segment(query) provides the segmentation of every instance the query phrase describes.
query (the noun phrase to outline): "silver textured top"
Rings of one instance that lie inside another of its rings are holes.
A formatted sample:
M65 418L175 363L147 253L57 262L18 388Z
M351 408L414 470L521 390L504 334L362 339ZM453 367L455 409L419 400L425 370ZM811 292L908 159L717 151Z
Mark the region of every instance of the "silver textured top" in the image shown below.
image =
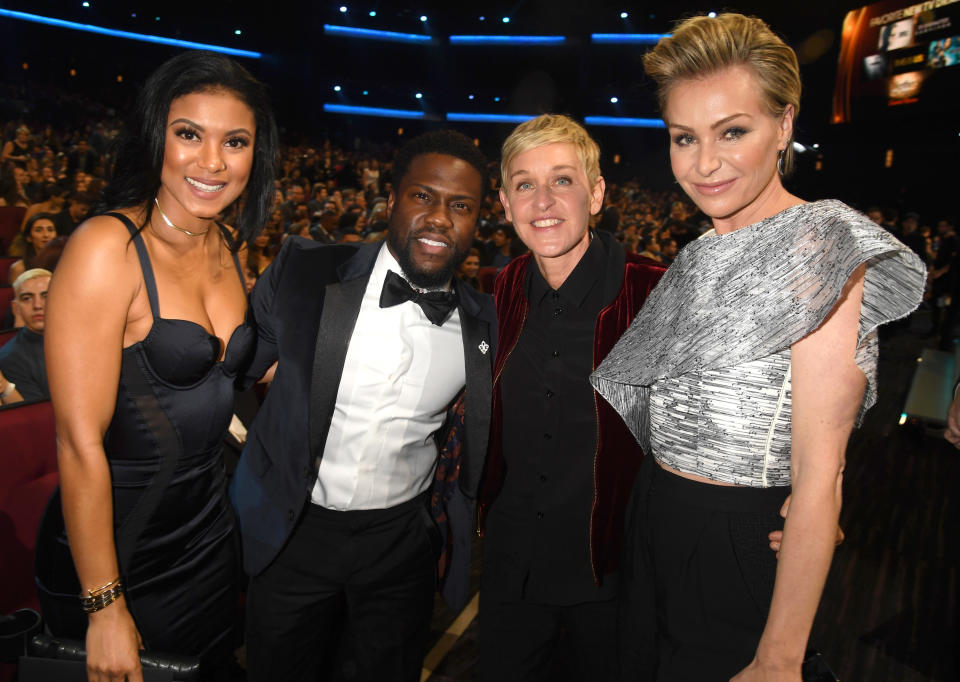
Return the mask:
M790 484L791 411L790 346L821 325L841 296L844 285L857 267L867 263L855 360L868 379L857 423L876 400L877 326L909 314L921 302L926 270L919 258L887 232L838 200L796 205L762 221L724 235L705 236L689 244L678 255L633 322L590 379L599 393L618 411L644 450L672 468L723 482L756 487Z

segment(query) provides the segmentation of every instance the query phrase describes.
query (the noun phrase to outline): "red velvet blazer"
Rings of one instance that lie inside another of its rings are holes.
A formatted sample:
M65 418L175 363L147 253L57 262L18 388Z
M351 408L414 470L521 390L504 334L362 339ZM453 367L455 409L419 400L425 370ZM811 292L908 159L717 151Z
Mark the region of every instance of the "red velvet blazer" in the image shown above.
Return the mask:
M594 489L590 528L590 554L595 584L599 585L604 574L618 569L622 546L624 517L629 496L644 453L616 411L594 392L598 429L594 459ZM529 307L525 292L525 276L533 258L528 254L511 261L497 278L494 291L498 320L498 348L494 368L491 430L488 457L479 495L478 514L478 532L482 535L487 514L502 486L506 470L502 447L502 401L500 379L503 369L519 338ZM608 245L607 270L602 277L605 286L615 298L597 317L594 338L593 369L597 367L627 328L666 269L662 264L648 258L626 253L620 245L604 233L599 233Z

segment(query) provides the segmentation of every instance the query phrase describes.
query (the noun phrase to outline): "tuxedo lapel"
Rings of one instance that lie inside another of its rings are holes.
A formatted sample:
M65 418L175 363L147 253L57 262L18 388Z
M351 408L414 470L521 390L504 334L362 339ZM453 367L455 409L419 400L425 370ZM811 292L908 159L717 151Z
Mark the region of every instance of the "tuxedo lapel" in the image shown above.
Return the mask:
M360 307L378 249L363 248L338 270L342 281L326 284L313 361L310 395L310 419L309 430L311 462L321 455L330 426L348 347L359 313Z
M478 316L479 307L474 300L464 300L461 294L461 304L459 309L464 350L466 385L465 395L466 405L466 423L465 430L467 451L466 466L461 466L460 480L462 488L467 491L476 491L485 458L490 420L490 406L492 390L492 366L495 350L492 336L495 332L487 321Z

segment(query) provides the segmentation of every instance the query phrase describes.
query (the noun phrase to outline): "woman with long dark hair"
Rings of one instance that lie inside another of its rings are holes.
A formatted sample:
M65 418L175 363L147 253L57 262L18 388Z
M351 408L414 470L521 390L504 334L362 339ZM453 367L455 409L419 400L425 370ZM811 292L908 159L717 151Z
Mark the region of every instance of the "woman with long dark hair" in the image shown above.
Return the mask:
M138 649L200 657L202 675L208 679L223 669L235 645L233 633L240 579L234 517L226 495L220 445L232 415L235 377L251 353L255 337L245 325L246 295L237 249L256 235L266 219L272 196L277 134L265 87L233 60L210 52L186 52L166 61L145 83L118 151L112 180L103 195L108 211L89 219L70 237L49 295L46 355L56 421L63 516L66 535L51 543L47 526L38 545L37 569L45 618L56 635L77 636L86 630L87 669L90 680L140 680ZM237 201L237 223L231 227L217 221ZM44 525L56 524L60 517L52 505Z
M50 241L57 236L55 227L54 216L48 213L36 213L25 222L21 235L21 239L24 245L24 254L22 259L15 262L10 266L8 277L10 284L25 271L37 266L35 262L36 257Z

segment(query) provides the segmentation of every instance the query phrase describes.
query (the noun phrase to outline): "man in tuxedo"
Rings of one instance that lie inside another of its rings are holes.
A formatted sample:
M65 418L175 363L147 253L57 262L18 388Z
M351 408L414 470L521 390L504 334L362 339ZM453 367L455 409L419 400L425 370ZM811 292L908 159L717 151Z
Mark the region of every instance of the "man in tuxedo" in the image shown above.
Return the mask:
M260 343L248 374L254 378L278 361L270 391L251 428L230 490L239 518L246 571L252 576L247 598L247 655L250 680L317 680L330 673L342 635L355 643L359 680L419 680L432 606L441 533L427 510L431 483L442 476L459 484L435 495L459 506L448 511L450 520L472 521L462 499L475 497L486 448L496 325L492 299L457 284L454 273L471 247L486 181L486 161L468 137L446 130L416 137L401 149L395 163L395 187L388 199L389 223L386 244L325 245L290 237L252 293L251 308ZM465 425L455 431L461 460L434 471L449 409L460 392Z

